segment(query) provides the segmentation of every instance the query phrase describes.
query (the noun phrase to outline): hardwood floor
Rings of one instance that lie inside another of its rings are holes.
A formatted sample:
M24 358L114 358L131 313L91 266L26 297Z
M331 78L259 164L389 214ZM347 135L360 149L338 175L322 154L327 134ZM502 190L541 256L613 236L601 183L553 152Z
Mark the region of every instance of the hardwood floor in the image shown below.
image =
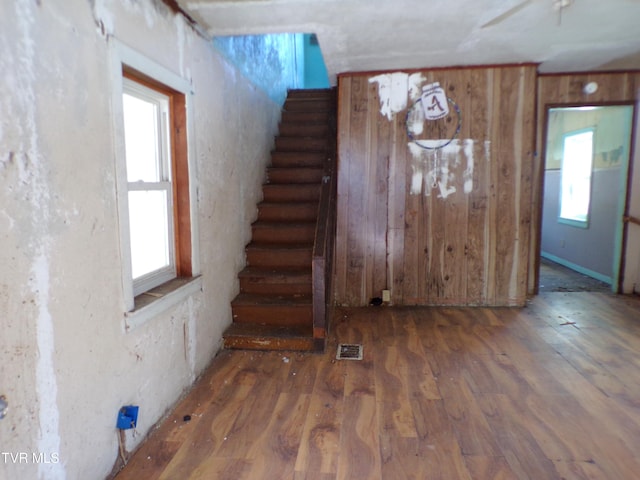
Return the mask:
M600 293L545 293L533 298L526 308L400 308L374 307L336 310L326 354L303 353L222 351L190 393L133 457L116 479L292 479L296 480L363 479L636 479L640 473L640 299ZM364 344L363 361L335 360L337 342Z

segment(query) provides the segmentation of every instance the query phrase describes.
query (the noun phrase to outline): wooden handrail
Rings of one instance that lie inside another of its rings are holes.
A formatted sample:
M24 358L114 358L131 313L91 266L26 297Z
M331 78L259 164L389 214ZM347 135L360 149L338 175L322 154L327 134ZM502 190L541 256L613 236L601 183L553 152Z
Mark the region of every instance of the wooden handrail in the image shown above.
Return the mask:
M640 219L637 218L632 216L624 216L623 218L623 222L626 223L630 223L638 225L640 225Z
M312 285L313 307L313 334L317 350L323 350L328 328L327 315L327 306L330 299L336 219L335 209L336 187L335 160L332 155L325 164L319 202L318 214L312 258Z
M328 308L331 298L333 266L333 255L335 239L336 219L337 177L336 155L337 147L335 143L336 136L335 125L335 116L331 120L330 128L332 143L327 152L327 158L324 165L322 182L320 194L314 244L312 255L312 290L313 312L313 334L316 350L324 350L325 342L328 331L328 320L329 312Z

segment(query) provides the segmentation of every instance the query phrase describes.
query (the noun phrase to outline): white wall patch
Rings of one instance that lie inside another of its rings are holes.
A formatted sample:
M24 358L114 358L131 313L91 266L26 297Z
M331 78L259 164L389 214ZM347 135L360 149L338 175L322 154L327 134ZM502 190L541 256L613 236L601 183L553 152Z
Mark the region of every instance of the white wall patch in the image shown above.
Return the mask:
M380 113L384 116L386 116L389 121L393 120L395 114L404 110L407 106L408 78L408 74L399 72L388 74L382 74L369 79L369 83L378 83L378 93L380 100Z

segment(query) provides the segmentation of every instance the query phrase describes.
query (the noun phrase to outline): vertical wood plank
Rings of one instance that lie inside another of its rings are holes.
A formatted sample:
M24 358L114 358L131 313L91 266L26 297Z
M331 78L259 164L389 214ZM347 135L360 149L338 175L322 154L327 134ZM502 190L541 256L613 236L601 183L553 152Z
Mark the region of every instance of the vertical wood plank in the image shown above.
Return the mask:
M407 180L406 171L407 165L405 123L402 117L397 116L390 134L392 143L391 154L389 161L388 199L388 211L387 216L388 220L386 262L387 260L387 280L391 289L392 303L403 305L405 294L404 289L404 271L403 264L405 217L405 198L407 194Z
M350 186L349 169L351 154L350 140L351 134L350 114L351 110L351 77L339 77L338 88L338 109L337 113L338 129L337 190L336 239L334 253L334 298L339 305L345 303L347 266L348 258L346 246L347 241L348 225L349 187Z
M368 100L367 96L368 84L366 77L353 77L351 86L352 94L351 116L350 120L351 130L350 141L351 151L348 168L349 194L347 208L348 214L346 246L347 250L347 268L345 300L350 305L362 305L367 281L364 277L366 256L367 252L366 223L362 220L366 218L365 204L366 193L369 186L367 182L369 161L371 153L367 150L369 132L368 119Z
M472 305L479 305L486 302L486 274L487 260L486 247L487 215L489 191L489 147L490 143L489 122L490 114L488 108L491 104L488 94L490 86L489 73L484 70L477 69L470 72L470 95L467 117L469 118L471 133L469 137L473 142L473 174L472 178L473 188L469 197L468 212L468 232L466 240L467 272L467 302Z

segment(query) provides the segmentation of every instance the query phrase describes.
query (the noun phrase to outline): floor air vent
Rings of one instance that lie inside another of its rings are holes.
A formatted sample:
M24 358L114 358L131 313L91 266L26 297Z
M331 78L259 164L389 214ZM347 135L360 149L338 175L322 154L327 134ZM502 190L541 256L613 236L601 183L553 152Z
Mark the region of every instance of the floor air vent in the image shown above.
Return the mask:
M336 359L341 360L362 360L363 356L363 346L358 344L339 344L337 351Z

